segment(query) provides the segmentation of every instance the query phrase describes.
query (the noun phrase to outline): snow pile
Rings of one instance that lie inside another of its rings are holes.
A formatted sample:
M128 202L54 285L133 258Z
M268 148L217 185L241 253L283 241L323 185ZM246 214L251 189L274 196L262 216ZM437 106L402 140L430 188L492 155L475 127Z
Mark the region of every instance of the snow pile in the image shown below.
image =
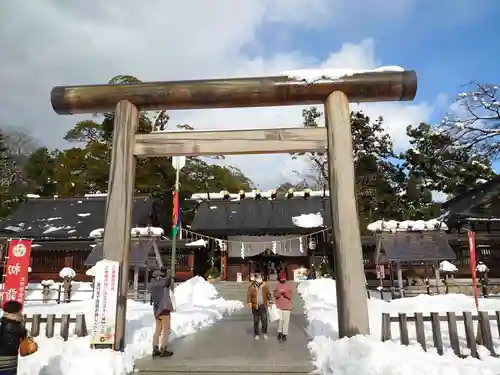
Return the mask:
M59 275L61 278L71 278L71 279L75 277L76 276L76 272L71 268L70 267L66 267L60 270Z
M480 261L477 265L476 267L476 271L479 272L484 273L489 271L489 269L484 263Z
M96 270L95 265L93 266L86 271L86 275L89 276L95 276L95 272Z
M305 82L309 84L335 80L345 77L352 76L358 74L389 72L403 72L404 68L397 66L384 66L369 70L336 69L310 69L287 71L283 72L281 75L293 80Z
M458 268L453 264L448 261L442 261L439 266L439 270L442 272L448 272L453 273L458 271Z
M99 228L92 230L89 235L90 238L99 238L103 237L104 232L104 228Z
M136 227L131 229L132 236L163 236L165 231L161 228L157 227Z
M427 221L422 220L412 221L409 220L400 222L393 220L386 221L380 220L376 221L372 223L368 224L367 229L373 232L380 232L387 231L385 232L408 231L426 231L449 230L446 224L437 219L432 219Z
M440 374L466 375L472 373L479 375L500 374L500 359L491 357L484 347L478 347L482 360L469 357L462 359L454 355L451 349L448 334L443 332L444 356L439 356L433 347L431 330L429 323L425 323L425 329L428 352L424 352L416 342L416 334L413 323L409 323L408 328L411 346L403 346L399 344L399 332L397 323L392 324L392 341L384 343L380 341L381 329L381 314L385 312L395 316L399 313L413 314L415 312L421 312L427 315L431 312L445 312L452 311L459 313L466 311L475 312L474 301L472 297L459 294L453 294L432 296L422 295L416 297L395 300L390 303L375 299L368 299L368 304L371 334L367 336L358 336L348 339L338 339L337 304L334 281L330 279L318 279L304 282L297 287L304 300L307 318L309 322L308 331L313 340L308 345L314 358L314 364L321 374L350 375L407 375ZM481 299L480 310L493 312L500 309L500 301L493 299ZM465 345L466 340L463 325L459 324L459 336L463 353L466 354ZM494 340L495 348L500 345L500 340ZM492 320L492 332L498 331ZM442 329L446 330L446 324L442 324Z
M141 236L163 236L165 231L161 228L157 227L136 227L131 229L131 235L136 237ZM102 238L104 234L104 228L98 228L93 230L92 230L89 235L90 238Z
M89 337L82 338L72 337L65 343L59 336L51 339L43 337L36 338L39 344L39 351L32 356L20 358L18 374L23 375L43 374L62 375L75 375L79 374L94 375L108 374L121 375L132 373L135 360L151 354L152 344L152 336L155 324L151 305L129 300L127 310L126 348L123 353L110 350L92 350L89 346ZM175 291L175 297L177 301L184 301L172 315L171 330L171 340L195 333L199 329L213 323L243 306L240 301L228 301L221 298L216 298L217 294L214 287L198 276L178 286ZM92 301L57 305L41 305L36 307L26 306L24 312L29 316L33 314L55 314L59 316L64 313L68 313L72 316L82 313L86 315L87 326L91 328L92 320ZM40 331L44 332L45 326Z
M315 228L322 227L323 225L323 218L320 213L316 213L316 214L311 213L309 214L303 214L299 216L292 217L292 220L293 224L299 227L308 228Z
M208 243L209 242L203 239L199 239L199 240L194 241L186 244L186 246L191 247L196 247L200 246L206 247Z

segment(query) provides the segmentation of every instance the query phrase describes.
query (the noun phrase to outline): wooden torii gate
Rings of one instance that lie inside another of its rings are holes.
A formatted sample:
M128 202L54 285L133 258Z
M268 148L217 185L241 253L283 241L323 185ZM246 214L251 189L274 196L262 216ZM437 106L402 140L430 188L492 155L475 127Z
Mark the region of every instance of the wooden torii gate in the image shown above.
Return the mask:
M284 76L187 81L54 87L51 93L51 104L57 114L115 113L103 246L104 258L120 262L121 266L118 297L115 350L124 350L131 223L136 161L136 157L227 155L306 152L328 150L330 197L335 243L334 250L336 273L339 331L340 337L369 333L369 326L359 224L356 204L349 102L364 102L414 100L417 88L416 72L410 71L397 72L370 72L328 80L322 80L312 84ZM252 107L298 105L312 105L325 104L326 128L299 128L177 132L171 133L136 134L139 120L139 111Z

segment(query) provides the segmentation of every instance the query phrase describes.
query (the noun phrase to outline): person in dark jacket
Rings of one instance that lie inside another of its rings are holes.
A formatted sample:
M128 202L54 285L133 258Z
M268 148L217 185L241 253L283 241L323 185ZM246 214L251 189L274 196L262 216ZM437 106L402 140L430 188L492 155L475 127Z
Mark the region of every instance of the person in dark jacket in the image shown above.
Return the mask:
M171 315L174 309L170 294L171 288L173 291L174 282L171 276L167 275L164 270L157 270L153 272L153 279L149 286L156 324L153 339L153 357L161 356L162 357L168 357L173 355L173 352L167 350L170 331Z
M0 375L17 375L18 357L20 342L27 337L27 331L23 323L22 306L18 301L9 301L4 304L3 315L0 321Z

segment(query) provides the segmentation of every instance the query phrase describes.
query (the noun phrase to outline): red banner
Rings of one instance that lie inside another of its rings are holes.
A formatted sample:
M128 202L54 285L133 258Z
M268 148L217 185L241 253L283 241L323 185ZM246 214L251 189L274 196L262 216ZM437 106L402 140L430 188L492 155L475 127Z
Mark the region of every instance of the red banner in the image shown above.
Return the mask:
M476 305L476 309L478 309L478 293L477 286L476 265L477 261L476 260L476 255L475 236L475 232L471 231L468 231L469 248L470 254L470 263L471 267L472 283L475 303Z
M32 240L20 239L14 239L9 241L7 262L5 263L4 274L4 280L2 300L2 306L9 301L17 301L23 305L24 305L25 295L28 282L28 271L30 263Z

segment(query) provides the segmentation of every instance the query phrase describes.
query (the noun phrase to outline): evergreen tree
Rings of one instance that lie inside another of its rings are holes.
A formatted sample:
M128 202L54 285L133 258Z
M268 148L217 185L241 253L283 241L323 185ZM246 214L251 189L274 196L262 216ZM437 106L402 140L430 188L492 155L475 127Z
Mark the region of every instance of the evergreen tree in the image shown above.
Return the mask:
M29 158L24 169L29 179L33 191L44 196L58 195L63 196L76 196L88 193L107 192L108 184L114 116L112 114L104 114L102 122L90 120L80 121L64 135L65 140L78 146L63 150L50 150L43 148L36 150ZM180 186L181 207L184 222L192 217L194 204L184 200L194 193L206 191L220 191L224 189L234 192L241 190L249 190L253 184L237 167L208 164L203 158L190 157L186 159L186 164L180 174ZM162 197L166 206L172 203L172 193L175 183L175 172L170 158L141 158L137 160L135 186L135 194L149 194ZM155 125L145 112L141 113L138 132L150 133L154 126L156 130L165 130L169 119L168 113L162 111L154 118ZM129 76L116 76L109 83L127 83L140 82L137 78ZM170 227L170 212L165 212L164 225ZM187 131L193 129L190 125L182 124L175 127Z
M479 155L469 148L461 147L457 145L452 135L442 132L427 124L422 123L415 127L409 126L406 131L412 147L400 155L404 167L408 172L410 185L408 190L413 198L422 194L429 196L432 191L443 192L451 197L459 195L496 175L491 168L491 163L488 157Z
M0 128L0 218L1 218L7 215L16 207L19 202L20 188L17 176L17 170L15 162L12 157L10 150L7 143L7 140Z
M351 126L353 141L353 150L354 158L356 195L362 230L370 222L381 218L398 219L403 217L401 193L401 186L405 179L405 174L400 166L391 162L391 159L395 157L390 137L384 130L382 117L373 121L360 111L351 112ZM302 173L308 181L311 188L322 189L328 183L328 162L326 152L308 152L294 155L294 158L301 158L309 162L309 171ZM316 107L303 110L303 126L308 127L316 127L322 114Z

